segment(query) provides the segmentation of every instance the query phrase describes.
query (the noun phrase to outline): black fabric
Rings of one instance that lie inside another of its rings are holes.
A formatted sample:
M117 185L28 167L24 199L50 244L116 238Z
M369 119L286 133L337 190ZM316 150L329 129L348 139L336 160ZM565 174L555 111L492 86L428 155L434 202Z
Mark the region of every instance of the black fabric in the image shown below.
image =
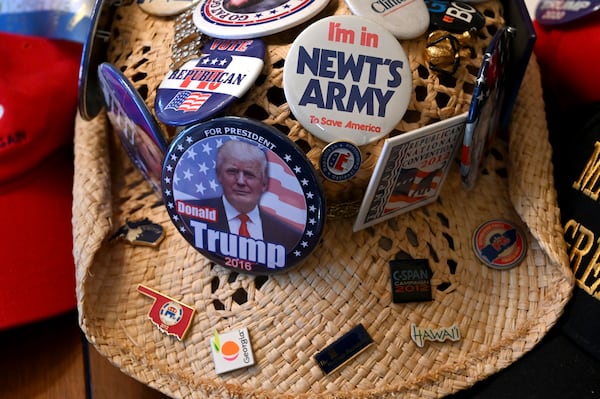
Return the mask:
M591 399L600 398L600 361L566 335L564 331L565 318L561 318L536 347L508 367L467 389L446 397L446 399Z
M581 288L577 287L572 298L565 311L564 320L562 327L565 333L581 346L585 350L594 356L600 362L600 301ZM600 392L598 394L600 398Z
M554 173L558 204L561 211L561 222L564 228L564 236L568 246L570 265L578 282L572 299L565 309L563 328L566 333L586 351L600 360L600 280L600 103L591 104L570 109L561 109L548 100L548 123L553 153Z

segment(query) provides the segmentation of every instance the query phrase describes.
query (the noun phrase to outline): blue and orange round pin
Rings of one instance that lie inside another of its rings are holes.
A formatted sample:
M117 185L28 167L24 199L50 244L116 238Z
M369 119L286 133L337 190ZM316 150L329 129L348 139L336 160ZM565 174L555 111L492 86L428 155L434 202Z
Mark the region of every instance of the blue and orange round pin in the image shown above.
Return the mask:
M472 241L473 249L476 255L483 263L489 267L500 270L505 270L510 269L518 265L524 259L527 249L527 241L525 236L521 229L511 222L505 220L497 219L488 221L480 225L474 232Z

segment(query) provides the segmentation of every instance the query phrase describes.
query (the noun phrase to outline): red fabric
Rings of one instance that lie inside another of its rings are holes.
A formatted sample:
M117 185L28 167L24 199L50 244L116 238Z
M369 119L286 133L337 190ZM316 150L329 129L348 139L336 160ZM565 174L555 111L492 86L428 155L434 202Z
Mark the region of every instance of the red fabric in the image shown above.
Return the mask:
M600 11L585 17L574 21L570 23L551 27L541 25L538 21L534 21L537 38L534 49L540 68L545 88L560 96L556 97L565 106L594 102L600 100L600 76L598 72L600 64Z
M77 84L82 45L78 43L4 33L0 34L0 329L7 328L47 318L75 308L76 303L74 262L72 252L72 229L71 220L73 168L72 143L77 100Z

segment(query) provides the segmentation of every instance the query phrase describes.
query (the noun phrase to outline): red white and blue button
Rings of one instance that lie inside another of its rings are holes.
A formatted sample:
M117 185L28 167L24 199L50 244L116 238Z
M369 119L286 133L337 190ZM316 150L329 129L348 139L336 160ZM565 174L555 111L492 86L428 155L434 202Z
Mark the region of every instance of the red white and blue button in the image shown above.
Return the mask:
M317 246L323 231L326 212L325 200L316 171L301 149L285 135L272 126L245 118L227 116L199 123L183 130L170 145L163 167L162 189L164 202L171 219L177 229L190 244L203 255L217 264L243 273L270 274L288 270L305 260ZM239 202L251 202L252 211L240 209ZM247 161L259 162L261 166L253 168L243 165ZM251 186L260 189L254 191L259 197L253 196ZM246 219L242 221L241 212Z
M344 141L338 141L329 144L324 148L320 158L320 169L323 176L329 180L339 182L351 179L360 169L362 161L362 156L359 148L350 142Z
M512 222L498 219L485 222L477 228L473 235L473 239L472 243L475 254L483 263L491 268L502 270L510 269L518 265L524 259L527 249L527 241L522 231Z
M283 31L307 21L325 8L330 0L205 0L194 9L193 16L194 23L200 31L211 37L237 39L262 37Z
M246 93L250 89L261 72L264 64L265 44L261 39L241 39L237 40L219 39L212 39L203 45L201 57L187 62L181 68L169 72L158 88L155 101L156 118L168 125L177 126L187 126L210 118L215 116Z

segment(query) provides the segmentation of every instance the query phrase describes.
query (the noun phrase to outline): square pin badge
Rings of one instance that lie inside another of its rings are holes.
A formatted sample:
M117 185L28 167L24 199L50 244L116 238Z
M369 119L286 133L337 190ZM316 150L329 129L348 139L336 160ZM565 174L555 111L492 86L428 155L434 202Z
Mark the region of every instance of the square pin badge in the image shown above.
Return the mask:
M382 152L369 183L353 228L355 232L401 214L435 201L438 197L465 129L467 113L453 117L385 140Z
M247 327L242 328L233 330L219 334L216 330L210 340L210 344L216 373L220 374L235 370L252 366L255 362Z

